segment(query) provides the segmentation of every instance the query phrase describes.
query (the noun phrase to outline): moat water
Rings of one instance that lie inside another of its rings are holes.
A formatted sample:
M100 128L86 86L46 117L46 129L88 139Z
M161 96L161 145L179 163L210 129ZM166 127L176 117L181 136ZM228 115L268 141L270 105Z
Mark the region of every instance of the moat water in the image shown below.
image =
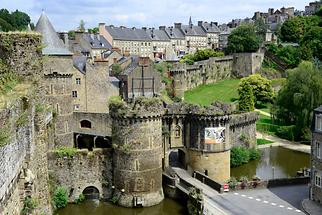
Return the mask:
M159 205L147 208L135 208L131 209L129 208L124 208L116 206L108 202L101 202L97 200L88 200L78 205L74 204L70 204L65 208L57 211L55 215L178 215L187 214L184 206L177 202L171 199L165 198Z
M231 169L231 175L239 180L241 176L246 176L249 180L255 175L259 177L263 180L266 180L275 178L287 178L296 176L298 170L302 168L310 168L310 155L305 153L295 151L283 148L284 147L269 147L264 149L261 149L262 155L261 159L259 160L252 161L244 165Z

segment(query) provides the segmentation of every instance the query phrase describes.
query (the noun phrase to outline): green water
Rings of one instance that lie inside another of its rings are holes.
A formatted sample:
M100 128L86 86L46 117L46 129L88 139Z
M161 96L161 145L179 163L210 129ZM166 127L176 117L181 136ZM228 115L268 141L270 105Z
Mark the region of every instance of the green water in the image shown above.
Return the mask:
M97 200L92 201L90 200L84 202L78 205L72 204L69 205L65 208L57 211L55 215L176 215L187 214L185 210L186 210L184 206L173 200L166 198L159 205L147 208L137 208L133 209L118 207L110 203L106 202L101 202Z
M262 156L260 160L252 161L244 165L235 168L231 168L231 176L232 176L238 179L242 176L246 176L250 179L255 175L259 177L264 180L275 178L285 178L292 177L296 176L297 171L305 167L310 168L310 155L305 153L295 151L283 148L284 147L270 147L261 150Z

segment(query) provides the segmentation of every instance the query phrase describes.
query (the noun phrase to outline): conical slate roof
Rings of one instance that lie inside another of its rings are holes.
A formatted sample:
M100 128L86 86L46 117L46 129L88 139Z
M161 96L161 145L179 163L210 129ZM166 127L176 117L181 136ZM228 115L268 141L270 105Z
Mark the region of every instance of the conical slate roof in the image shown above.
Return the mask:
M42 42L45 47L42 49L43 55L72 55L72 54L64 45L63 41L59 39L59 38L54 28L48 18L45 14L43 11L37 23L35 30L40 33L42 34Z

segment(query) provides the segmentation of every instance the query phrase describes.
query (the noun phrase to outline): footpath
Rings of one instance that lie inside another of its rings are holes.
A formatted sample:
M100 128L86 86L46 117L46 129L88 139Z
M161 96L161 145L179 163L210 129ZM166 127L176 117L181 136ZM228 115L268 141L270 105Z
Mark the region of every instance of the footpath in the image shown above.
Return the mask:
M274 146L279 146L292 150L302 152L309 154L311 153L311 146L309 145L302 144L298 142L294 142L279 138L279 137L272 136L270 135L257 132L257 138L260 138L269 140L273 142L272 144L259 145L258 147L259 149Z
M321 215L322 213L322 205L315 202L311 200L307 199L306 199L302 201L302 207L305 213L309 215Z

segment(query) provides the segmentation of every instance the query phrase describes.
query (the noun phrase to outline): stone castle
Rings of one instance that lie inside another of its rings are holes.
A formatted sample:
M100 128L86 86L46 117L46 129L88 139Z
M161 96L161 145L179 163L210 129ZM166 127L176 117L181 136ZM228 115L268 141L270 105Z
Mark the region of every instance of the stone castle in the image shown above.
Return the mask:
M16 75L23 77L25 90L15 99L1 98L0 120L0 140L4 140L0 145L0 214L19 214L24 207L25 199L30 198L37 200L38 204L32 213L39 214L52 214L50 191L56 186L62 186L67 189L71 203L82 194L103 199L117 198L117 203L123 207L151 206L160 203L164 197L162 185L162 173L171 166L170 156L173 150L178 150L178 164L191 172L195 170L202 172L218 183L223 183L230 178L230 150L232 146L244 144L248 147L256 147L256 113L236 113L231 106L215 103L207 108L183 103L165 104L158 98L145 98L139 97L129 104L121 100L111 101L108 107L108 98L117 94L115 88L108 81L108 71L100 63L84 66L92 68L83 72L75 68L71 54L66 48L55 32L47 17L43 13L35 29L40 33L1 33L0 54ZM70 156L58 153L61 147L78 149ZM202 73L211 67L202 66L195 70ZM77 103L82 104L81 111L74 111ZM14 134L9 138L3 138L4 134ZM84 91L77 90L78 94L74 92L77 87ZM229 78L229 69L225 69ZM218 61L214 60L213 68ZM199 81L199 84L208 82ZM212 75L216 77L215 70Z

